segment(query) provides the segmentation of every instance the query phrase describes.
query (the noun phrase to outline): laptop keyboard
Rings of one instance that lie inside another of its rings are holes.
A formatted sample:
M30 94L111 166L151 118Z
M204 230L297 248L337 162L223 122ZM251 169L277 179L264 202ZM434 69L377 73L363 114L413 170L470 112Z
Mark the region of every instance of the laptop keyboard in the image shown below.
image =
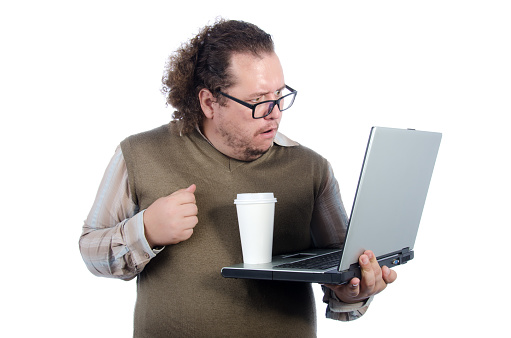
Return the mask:
M286 268L309 269L326 269L334 267L339 264L339 261L341 253L338 251L319 256L316 256L302 260L297 261L290 263L286 263L274 266L276 268Z

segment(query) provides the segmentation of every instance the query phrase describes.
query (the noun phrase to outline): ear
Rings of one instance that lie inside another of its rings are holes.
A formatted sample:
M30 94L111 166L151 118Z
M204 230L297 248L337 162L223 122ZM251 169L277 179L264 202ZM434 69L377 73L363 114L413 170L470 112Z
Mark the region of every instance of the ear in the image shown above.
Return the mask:
M201 107L202 110L206 118L210 119L213 118L215 110L214 105L216 104L216 100L212 93L208 90L208 89L204 88L199 92L199 99Z

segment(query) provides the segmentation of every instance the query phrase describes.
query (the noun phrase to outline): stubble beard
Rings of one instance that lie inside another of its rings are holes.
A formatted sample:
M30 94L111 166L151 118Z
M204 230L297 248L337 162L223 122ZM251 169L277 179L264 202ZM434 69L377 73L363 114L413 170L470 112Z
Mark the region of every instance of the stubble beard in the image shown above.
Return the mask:
M273 142L265 149L258 148L251 146L251 141L234 134L223 128L219 129L220 134L224 139L229 147L235 151L235 158L242 161L251 161L255 160L259 158L263 155L270 149ZM260 133L260 131L257 132Z

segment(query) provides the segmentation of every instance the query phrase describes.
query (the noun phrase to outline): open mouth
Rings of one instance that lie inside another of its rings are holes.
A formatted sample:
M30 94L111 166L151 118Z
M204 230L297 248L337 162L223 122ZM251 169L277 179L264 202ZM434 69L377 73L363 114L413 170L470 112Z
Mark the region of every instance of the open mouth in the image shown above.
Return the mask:
M277 128L278 127L269 127L266 129L262 129L260 133L263 134L270 134L274 132L276 132Z
M254 135L258 136L257 135L265 137L273 137L277 133L278 127L279 126L267 126L267 127L259 129L259 131Z

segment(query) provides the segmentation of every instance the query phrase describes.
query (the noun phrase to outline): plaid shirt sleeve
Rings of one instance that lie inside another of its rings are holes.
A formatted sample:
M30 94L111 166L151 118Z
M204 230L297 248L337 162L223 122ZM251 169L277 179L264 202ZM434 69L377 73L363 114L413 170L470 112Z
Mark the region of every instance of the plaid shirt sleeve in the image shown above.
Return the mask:
M138 206L133 203L129 187L126 166L120 147L118 147L107 168L100 185L92 208L83 226L79 244L81 255L87 267L94 275L128 280L133 279L160 250L152 250L146 240L144 234L143 211L139 212Z
M334 176L331 166L329 164L329 170L324 188L316 200L311 227L312 238L316 247L322 248L339 247L343 244L347 229L348 219L341 197L338 183ZM332 290L322 285L322 288L324 293L323 302L327 304L326 317L332 319L342 321L349 321L360 318L367 310L372 297L365 301L353 304L348 304L340 301Z

